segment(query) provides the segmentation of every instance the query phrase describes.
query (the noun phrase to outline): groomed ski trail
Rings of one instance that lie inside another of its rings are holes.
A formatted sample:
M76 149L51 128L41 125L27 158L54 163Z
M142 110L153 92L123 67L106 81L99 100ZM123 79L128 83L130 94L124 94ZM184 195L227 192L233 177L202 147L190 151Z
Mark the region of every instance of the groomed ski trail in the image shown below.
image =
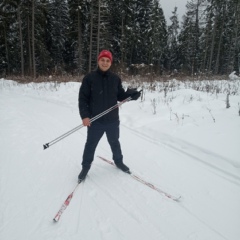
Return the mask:
M124 156L124 160L134 172L163 188L182 195L182 203L173 203L151 190L128 178L119 170L107 165L96 158L86 180L76 192L68 208L57 225L52 223L52 219L58 209L77 182L77 177L81 168L81 158L86 136L86 128L80 131L45 151L42 150L42 144L56 137L80 123L79 114L77 108L61 106L62 100L61 96L49 102L52 93L41 95L34 99L35 92L31 89L23 92L15 86L14 89L5 91L0 90L1 136L0 142L1 146L0 186L0 227L0 239L41 240L64 240L71 239L76 240L80 237L87 240L98 239L129 240L135 238L142 240L149 239L165 239L169 240L182 239L220 240L224 239L237 240L238 228L236 221L229 224L229 219L238 214L239 198L239 187L221 176L214 173L204 164L197 164L190 156L181 154L177 151L170 151L164 144L156 145L121 126L121 140ZM111 152L105 137L103 137L96 152L96 156L101 155L111 159ZM77 99L77 91L73 99ZM172 139L174 145L179 144Z

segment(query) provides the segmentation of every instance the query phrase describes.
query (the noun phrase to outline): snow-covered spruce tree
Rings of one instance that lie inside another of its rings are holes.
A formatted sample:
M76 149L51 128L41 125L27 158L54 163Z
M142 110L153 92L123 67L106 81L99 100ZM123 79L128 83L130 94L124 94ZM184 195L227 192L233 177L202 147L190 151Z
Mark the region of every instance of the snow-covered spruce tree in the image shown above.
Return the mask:
M4 17L4 11L2 3L0 6L0 33L1 31L0 38L0 76L5 77L6 75L7 66L6 59L5 39L6 39L5 22L6 21Z
M65 65L64 57L64 53L66 50L66 43L67 35L69 31L69 17L68 6L66 1L58 0L50 0L49 3L48 11L49 25L49 32L50 36L49 43L49 48L54 65L55 71L55 73L59 74L63 73Z
M110 19L109 18L110 24L109 28L110 26L109 33L112 37L110 42L111 46L110 47L114 54L114 64L117 68L119 72L125 71L125 65L127 49L128 44L127 40L128 36L126 34L126 17L128 5L128 0L119 1L115 0L108 0L109 13Z
M12 74L24 76L29 75L35 77L37 69L40 74L44 74L49 59L49 55L46 46L46 33L47 29L46 22L46 14L47 10L45 7L47 1L41 0L42 1L19 0L15 1L5 1L1 6L4 10L3 14L7 14L3 17L8 23L1 22L0 27L3 26L4 40L4 47L0 54L0 56L4 56L1 62L5 62L5 68L7 68L8 74ZM34 66L38 66L35 70ZM5 35L5 30L7 31Z
M161 7L158 0L154 0L153 5L152 16L151 14L150 24L151 28L150 35L148 51L149 58L148 56L148 62L149 64L153 64L153 68L154 72L158 74L162 74L162 73L166 67L167 45L167 27L165 18Z
M69 27L70 29L68 37L69 47L68 49L69 53L68 66L70 71L73 73L76 71L79 75L86 72L86 52L83 50L87 48L84 45L84 31L86 31L87 26L86 22L88 10L87 0L70 0L68 1L69 9L70 22Z
M225 36L225 41L226 42L222 43L227 45L226 52L227 53L223 55L222 64L222 68L225 69L225 73L227 74L230 72L236 71L238 74L240 71L240 19L240 1L238 0L228 0L230 1L226 1L226 9L227 20L228 18L227 24L225 24L226 28L224 30L223 36Z
M199 40L201 33L200 25L202 9L202 5L204 0L192 0L187 3L186 8L187 8L187 12L184 16L184 20L183 24L182 29L179 35L179 52L181 59L182 70L192 74L193 75L199 72L201 61L200 54L201 52L200 47Z
M24 71L25 75L32 76L33 70L33 64L32 57L33 59L32 52L32 2L29 0L22 0L20 5L19 6L19 15L21 15L17 18L21 18L21 24L22 38L22 42L24 61Z
M190 17L188 15L184 15L183 20L183 24L182 29L180 32L178 40L179 41L179 45L178 49L180 60L181 71L187 73L193 72L192 71L192 58L194 54L194 40L191 33L193 28L194 24Z
M153 7L153 0L146 0L142 1L136 0L129 1L125 17L125 37L126 35L128 46L127 44L126 60L128 65L135 64L142 64L140 63L148 64L148 55L147 51L149 44L151 28L150 21L152 13Z
M145 64L147 71L151 69L152 64L156 64L158 72L163 61L163 53L166 46L166 23L161 9L157 0L147 0L143 1L135 0L129 0L118 3L119 9L115 8L113 19L118 12L118 28L115 24L117 30L114 32L118 35L114 35L115 41L113 45L115 49L120 49L120 54L119 59L121 63L125 63L127 67L138 64Z
M17 17L19 32L19 40L20 48L21 64L21 76L24 77L24 56L23 39L22 22L22 1L16 1L17 7Z
M96 61L98 53L104 48L106 48L110 49L112 36L110 34L110 18L109 14L110 14L108 3L108 1L95 0L91 0L89 1L88 14L88 21L86 21L88 28L86 32L88 42L88 55L87 53L88 59L88 71L90 71L96 68Z
M104 48L112 49L112 41L116 39L116 35L112 33L112 29L117 29L116 21L111 21L111 19L115 20L115 16L111 8L112 2L108 0L69 0L69 10L71 23L70 26L71 27L69 37L71 44L70 51L72 54L74 60L70 65L78 69L78 73L90 71L96 68L96 61L98 53Z
M89 41L88 60L88 71L90 71L96 68L96 59L98 52L97 50L98 46L99 39L98 38L98 33L99 15L100 14L99 9L100 1L96 0L91 0L90 3L90 10L89 8L90 14L90 19L89 36Z
M212 18L213 14L212 13L212 9L209 4L205 2L205 18L204 23L205 21L205 26L203 29L201 40L202 52L201 57L202 61L201 62L200 71L203 73L208 73L209 55L211 43L211 37L213 26L212 21L213 23Z
M21 71L20 65L19 50L20 49L17 20L17 5L15 1L11 0L7 0L0 3L0 30L1 34L0 35L0 72L5 76L10 74L17 73Z
M48 17L48 6L49 0L37 0L33 1L27 0L21 0L22 5L21 8L22 24L23 38L24 56L25 68L27 75L31 75L34 78L39 75L43 75L47 73L51 65L52 60L50 56L50 50L48 47L49 28L48 22L49 24Z
M111 17L112 13L110 10L110 6L111 0L104 0L106 1L97 0L99 1L98 8L98 37L97 54L97 56L99 52L104 49L111 49L112 45L113 37L114 39L115 35L111 35L112 22L110 22Z
M224 49L222 49L222 44L224 41L223 37L224 27L227 21L226 14L226 4L220 1L211 0L211 4L206 4L206 9L205 11L206 15L206 19L207 25L206 25L202 40L203 40L203 45L205 52L203 64L203 68L206 69L207 73L210 74L214 73L217 74L219 69L220 59L219 60L220 53L223 53Z
M34 32L35 38L35 49L36 67L37 75L42 75L49 74L51 73L51 69L53 66L53 60L50 54L50 49L48 44L50 39L50 37L49 20L50 20L48 12L48 6L49 8L48 0L43 0L39 1L36 1L35 6L35 22L34 26L35 26Z
M205 51L201 58L203 59L201 69L209 73L218 74L228 74L234 70L238 72L238 61L239 47L240 17L240 2L236 0L230 0L226 1L220 0L211 0L210 3L205 0L205 27L202 36L201 40L202 48Z
M178 56L178 36L180 28L179 24L177 11L177 7L175 7L171 17L170 16L171 24L168 28L168 68L170 72L173 72L175 69L178 70L180 66L179 67Z

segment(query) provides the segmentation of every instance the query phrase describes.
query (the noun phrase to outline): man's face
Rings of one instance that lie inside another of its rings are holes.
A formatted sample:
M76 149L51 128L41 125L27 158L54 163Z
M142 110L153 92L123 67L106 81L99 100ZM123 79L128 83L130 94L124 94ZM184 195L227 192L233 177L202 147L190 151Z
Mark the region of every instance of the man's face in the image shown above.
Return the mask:
M99 65L100 70L105 71L107 71L111 66L111 60L109 58L103 57L101 58L100 58L98 62L98 67Z

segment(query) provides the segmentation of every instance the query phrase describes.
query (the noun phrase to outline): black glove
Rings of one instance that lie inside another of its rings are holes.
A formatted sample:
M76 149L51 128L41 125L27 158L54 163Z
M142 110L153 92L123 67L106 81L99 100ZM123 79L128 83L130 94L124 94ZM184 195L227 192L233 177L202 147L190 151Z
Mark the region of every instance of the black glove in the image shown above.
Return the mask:
M141 92L137 91L136 92L136 93L131 94L131 96L132 100L136 100L141 96Z
M141 95L142 89L141 91L137 91L136 88L130 89L128 88L126 92L131 98L131 100L137 100Z

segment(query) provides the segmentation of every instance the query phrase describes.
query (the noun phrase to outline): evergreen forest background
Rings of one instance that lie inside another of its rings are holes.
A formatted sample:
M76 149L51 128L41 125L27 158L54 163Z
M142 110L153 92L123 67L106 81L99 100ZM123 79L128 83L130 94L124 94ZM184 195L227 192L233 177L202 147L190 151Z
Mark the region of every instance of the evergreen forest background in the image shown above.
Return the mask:
M240 0L189 0L186 6L186 12L181 20L178 16L177 8L172 10L171 23L168 27L160 0L14 0L0 0L0 77L17 76L23 78L28 77L35 80L41 76L72 76L79 77L96 68L96 61L98 53L103 49L109 49L113 52L114 60L113 69L118 73L126 76L130 75L153 76L171 76L175 75L194 76L206 76L227 75L234 71L239 75L240 67Z

